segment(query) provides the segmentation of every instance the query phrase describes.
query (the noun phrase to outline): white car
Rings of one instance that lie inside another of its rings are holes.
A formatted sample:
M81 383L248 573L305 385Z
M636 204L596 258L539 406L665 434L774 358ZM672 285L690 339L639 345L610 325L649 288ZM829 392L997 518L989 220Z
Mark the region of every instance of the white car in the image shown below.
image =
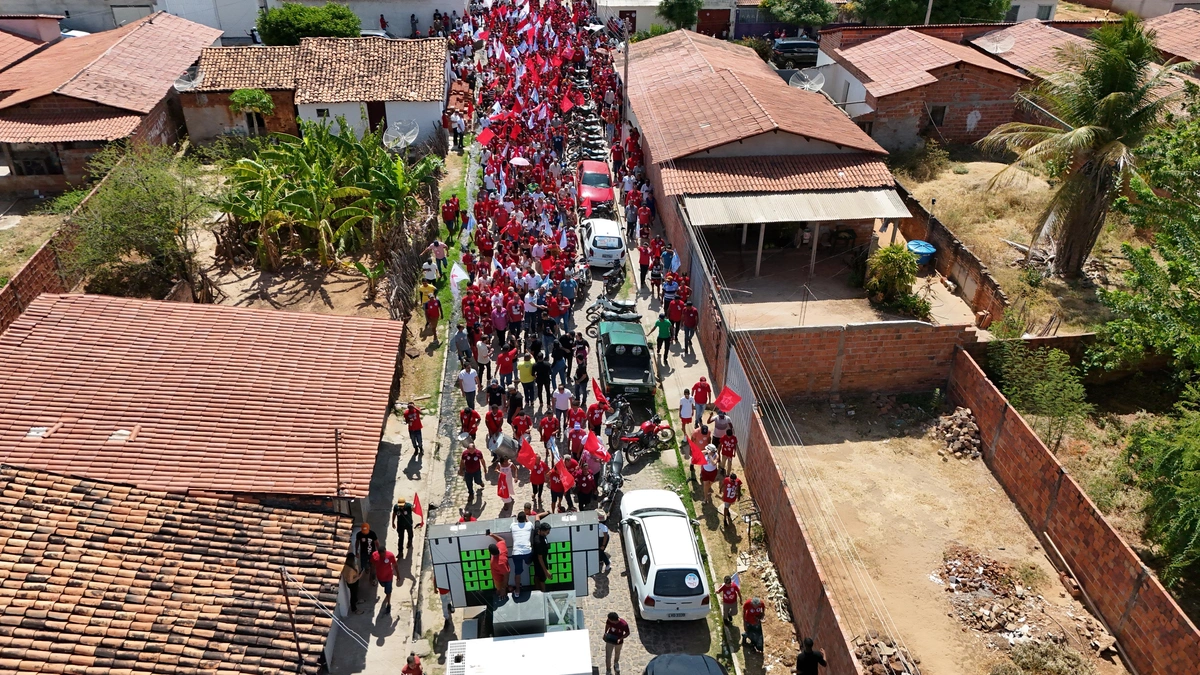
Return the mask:
M580 228L582 249L589 265L597 267L605 267L609 268L623 265L625 261L626 251L622 228L616 221L598 218L584 219Z
M673 492L666 490L635 490L622 494L620 529L627 562L628 572L639 616L647 620L704 620L710 611L710 591L693 530L692 521L679 497Z

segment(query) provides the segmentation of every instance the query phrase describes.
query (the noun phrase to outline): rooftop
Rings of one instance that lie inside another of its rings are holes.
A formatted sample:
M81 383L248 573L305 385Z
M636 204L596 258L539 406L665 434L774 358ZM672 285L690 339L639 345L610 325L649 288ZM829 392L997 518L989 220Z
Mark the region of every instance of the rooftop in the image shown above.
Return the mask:
M306 672L314 674L332 622L308 600L300 598L299 587L329 606L335 605L350 523L346 516L288 511L249 503L187 497L0 465L0 606L6 607L0 631L0 670L11 673L118 672L129 675L216 672L231 673L296 672L297 649L280 584L279 568L284 565L296 582L288 588Z
M1190 8L1186 8L1144 20L1145 27L1155 30L1157 46L1160 51L1173 57L1178 61L1200 61L1200 11Z
M35 39L0 30L0 72L41 48L45 44Z
M630 45L630 102L649 148L652 161L661 163L769 132L778 131L870 153L884 154L884 150L821 94L789 87L753 50L681 29Z
M154 108L170 90L174 82L198 57L202 49L219 38L223 32L161 11L116 29L60 41L0 74L0 110L52 94L58 94L144 114Z
M81 141L110 141L127 137L135 130L142 120L140 115L96 109L53 113L16 111L0 116L0 142L13 143L47 143Z
M447 45L445 39L396 40L378 37L360 38L305 38L295 47L215 47L204 50L200 60L201 79L196 91L231 91L239 88L296 89L296 103L327 103L373 101L441 101L445 98Z
M848 48L835 50L836 54L860 72L866 79L864 86L872 96L881 97L934 83L938 80L930 71L962 63L1012 76L1020 81L1029 79L1010 67L970 47L943 40L910 29L901 29Z
M1091 44L1088 39L1048 26L1037 20L1028 20L974 39L972 43L1003 61L1028 73L1035 74L1051 73L1060 70L1062 65L1059 59L1060 50L1068 48L1085 49ZM1012 40L1012 47L1007 47L1008 40Z
M41 295L0 337L0 462L171 492L227 492L331 497L336 494L335 430L340 430L340 475L345 497L366 495L389 400L403 325L394 321L128 299L96 295Z
M825 190L840 190L860 188L893 187L894 180L886 165L877 155L862 153L715 158L699 157L681 159L662 169L663 186L668 195Z

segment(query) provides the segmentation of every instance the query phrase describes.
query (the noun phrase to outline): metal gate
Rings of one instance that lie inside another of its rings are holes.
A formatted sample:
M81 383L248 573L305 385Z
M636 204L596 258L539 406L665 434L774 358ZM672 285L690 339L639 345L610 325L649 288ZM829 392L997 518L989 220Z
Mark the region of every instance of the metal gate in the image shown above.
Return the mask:
M731 419L736 434L742 439L748 439L752 416L756 403L756 399L736 348L730 349L725 375L725 385L741 396L743 400L727 414ZM739 444L739 459L744 465L746 460L745 451L748 443L744 441Z

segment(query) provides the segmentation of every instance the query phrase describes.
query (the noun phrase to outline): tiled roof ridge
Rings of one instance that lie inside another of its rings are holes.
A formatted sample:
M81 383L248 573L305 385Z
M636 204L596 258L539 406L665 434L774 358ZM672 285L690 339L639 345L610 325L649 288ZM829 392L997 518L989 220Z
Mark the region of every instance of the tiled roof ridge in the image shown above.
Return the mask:
M140 29L144 25L159 15L167 13L164 11L159 11L142 18L137 21L132 29L127 31L115 41L103 52L84 66L80 68L66 81L54 89L54 93L61 93L61 90L65 88L85 73L94 65L102 59L108 56L117 46L121 44Z
M953 62L958 62L965 61L960 56L951 52L938 43L946 41L905 27L902 32L909 33L916 36L921 40L947 57Z
M767 118L773 128L778 129L782 128L771 115L769 111L763 104L745 84L741 79L736 72L731 69L726 69L730 75L742 88Z
M704 53L703 49L696 45L691 36L690 31L682 30L680 32L684 37L689 45L694 51L705 63L710 68L710 72L717 73L718 69L714 66L712 64ZM725 70L729 70L726 66Z

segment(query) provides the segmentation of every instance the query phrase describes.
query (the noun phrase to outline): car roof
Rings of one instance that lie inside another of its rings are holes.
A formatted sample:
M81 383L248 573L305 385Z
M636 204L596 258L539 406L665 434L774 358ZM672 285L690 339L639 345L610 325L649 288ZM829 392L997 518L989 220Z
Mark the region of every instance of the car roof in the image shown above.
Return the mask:
M660 654L652 659L647 665L644 671L644 675L727 675L726 669L718 662L707 654L700 655L690 654Z
M805 43L810 43L817 44L817 41L804 36L800 36L798 37L789 37L776 39L776 44Z
M642 510L657 509L663 509L675 511L686 516L687 512L680 497L673 491L661 489L643 489L622 492L621 505L621 514L623 518L633 515ZM641 331L639 326L635 330Z
M696 554L695 541L690 519L686 514L657 514L651 513L641 518L646 539L653 552L655 564L660 567L673 567L696 568L700 565Z
M578 166L582 168L585 172L592 173L600 173L607 174L610 172L607 164L603 162L595 160L585 160L580 162Z
M648 346L648 342L639 323L614 321L610 322L602 321L599 325L599 335L606 337L609 344L633 346Z
M622 233L621 227L616 221L609 219L596 218L594 219L586 219L585 222L591 225L594 234L620 237Z

